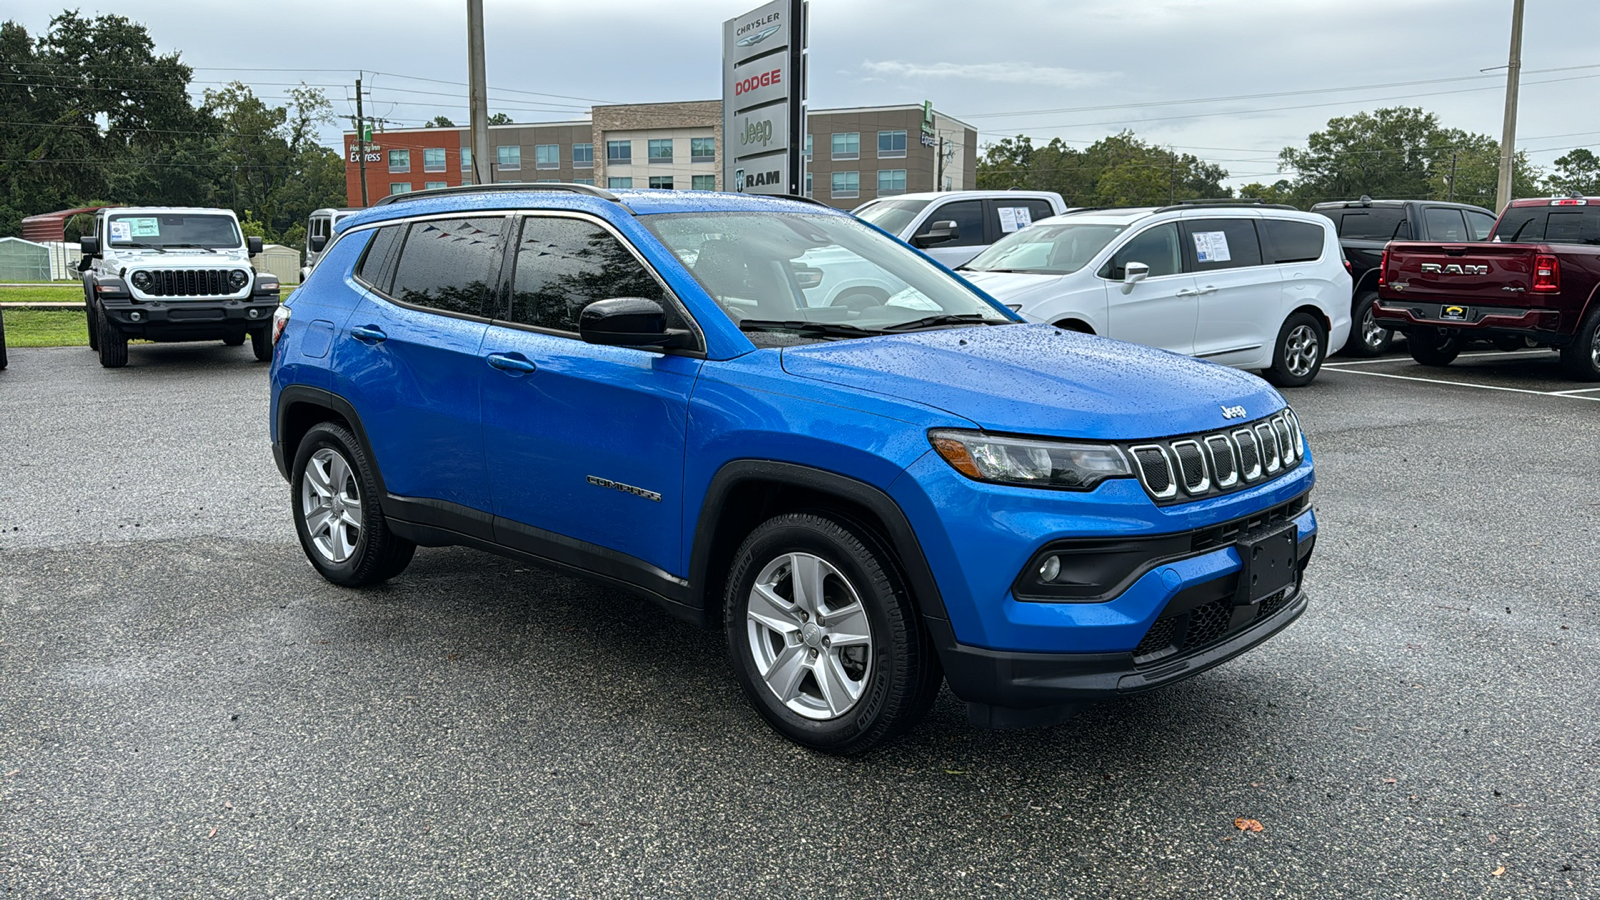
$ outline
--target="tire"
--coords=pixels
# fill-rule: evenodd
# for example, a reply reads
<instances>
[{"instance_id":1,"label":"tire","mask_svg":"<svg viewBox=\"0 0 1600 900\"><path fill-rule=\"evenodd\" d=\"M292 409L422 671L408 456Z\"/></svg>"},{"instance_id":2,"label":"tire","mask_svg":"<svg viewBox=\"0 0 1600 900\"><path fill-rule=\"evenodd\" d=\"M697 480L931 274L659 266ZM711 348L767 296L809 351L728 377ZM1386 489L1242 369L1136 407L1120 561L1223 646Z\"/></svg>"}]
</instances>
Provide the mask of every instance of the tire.
<instances>
[{"instance_id":1,"label":"tire","mask_svg":"<svg viewBox=\"0 0 1600 900\"><path fill-rule=\"evenodd\" d=\"M0 370L3 370L7 367L8 363L3 315L0 315Z\"/></svg>"},{"instance_id":2,"label":"tire","mask_svg":"<svg viewBox=\"0 0 1600 900\"><path fill-rule=\"evenodd\" d=\"M91 299L86 296L85 313L89 347L93 351L99 351L99 328L96 310Z\"/></svg>"},{"instance_id":3,"label":"tire","mask_svg":"<svg viewBox=\"0 0 1600 900\"><path fill-rule=\"evenodd\" d=\"M1377 292L1367 291L1357 295L1352 308L1352 334L1342 350L1342 354L1358 357L1376 357L1388 352L1393 346L1394 332L1377 324L1373 309L1378 297Z\"/></svg>"},{"instance_id":4,"label":"tire","mask_svg":"<svg viewBox=\"0 0 1600 900\"><path fill-rule=\"evenodd\" d=\"M242 334L230 335L222 339L225 346L234 347L241 346L245 341L246 335Z\"/></svg>"},{"instance_id":5,"label":"tire","mask_svg":"<svg viewBox=\"0 0 1600 900\"><path fill-rule=\"evenodd\" d=\"M308 560L326 580L343 586L358 587L379 583L400 574L411 561L417 545L390 532L378 501L379 490L369 459L356 438L339 424L324 422L312 427L297 448L292 469L292 505L296 532Z\"/></svg>"},{"instance_id":6,"label":"tire","mask_svg":"<svg viewBox=\"0 0 1600 900\"><path fill-rule=\"evenodd\" d=\"M261 328L250 332L250 339L253 353L256 360L264 362L272 360L273 348L270 329Z\"/></svg>"},{"instance_id":7,"label":"tire","mask_svg":"<svg viewBox=\"0 0 1600 900\"><path fill-rule=\"evenodd\" d=\"M868 751L905 733L927 713L943 680L934 649L890 556L867 530L817 514L791 513L768 520L751 533L735 556L724 605L724 620L732 666L751 703L776 730L803 747L844 756ZM797 598L793 572L802 574Z\"/></svg>"},{"instance_id":8,"label":"tire","mask_svg":"<svg viewBox=\"0 0 1600 900\"><path fill-rule=\"evenodd\" d=\"M1571 380L1584 381L1600 381L1600 305L1595 305L1582 320L1571 344L1561 349L1561 365L1564 375Z\"/></svg>"},{"instance_id":9,"label":"tire","mask_svg":"<svg viewBox=\"0 0 1600 900\"><path fill-rule=\"evenodd\" d=\"M1319 319L1307 312L1295 312L1285 320L1274 345L1273 366L1262 373L1266 380L1279 387L1299 387L1309 384L1320 370L1327 346L1327 333Z\"/></svg>"},{"instance_id":10,"label":"tire","mask_svg":"<svg viewBox=\"0 0 1600 900\"><path fill-rule=\"evenodd\" d=\"M102 314L95 315L98 337L96 347L101 365L106 368L119 368L126 365L128 358L128 336L119 330Z\"/></svg>"},{"instance_id":11,"label":"tire","mask_svg":"<svg viewBox=\"0 0 1600 900\"><path fill-rule=\"evenodd\" d=\"M1449 365L1457 358L1465 342L1460 335L1433 328L1423 328L1413 330L1407 333L1407 347L1413 359L1421 365L1436 367L1444 367Z\"/></svg>"}]
</instances>

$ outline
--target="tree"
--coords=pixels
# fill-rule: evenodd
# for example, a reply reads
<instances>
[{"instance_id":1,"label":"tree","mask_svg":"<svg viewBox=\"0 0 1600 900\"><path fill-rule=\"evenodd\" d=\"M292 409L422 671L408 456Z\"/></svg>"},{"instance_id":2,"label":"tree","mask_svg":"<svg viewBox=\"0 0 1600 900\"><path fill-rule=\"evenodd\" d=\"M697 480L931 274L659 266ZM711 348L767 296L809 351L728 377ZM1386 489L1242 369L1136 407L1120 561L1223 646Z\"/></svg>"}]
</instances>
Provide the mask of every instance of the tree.
<instances>
[{"instance_id":1,"label":"tree","mask_svg":"<svg viewBox=\"0 0 1600 900\"><path fill-rule=\"evenodd\" d=\"M1057 191L1071 206L1107 206L1158 205L1177 200L1231 196L1221 183L1228 173L1219 166L1148 143L1127 131L1104 138L1079 151L1054 138L1047 146L1036 148L1028 136L1019 135L987 146L978 166L978 186L987 189L1029 189Z\"/></svg>"},{"instance_id":2,"label":"tree","mask_svg":"<svg viewBox=\"0 0 1600 900\"><path fill-rule=\"evenodd\" d=\"M1554 160L1556 171L1549 176L1546 183L1547 190L1551 195L1563 196L1575 191L1585 196L1600 196L1600 157L1588 149L1577 148Z\"/></svg>"},{"instance_id":3,"label":"tree","mask_svg":"<svg viewBox=\"0 0 1600 900\"><path fill-rule=\"evenodd\" d=\"M425 123L424 127L432 128L436 127L449 128L456 127L454 122L444 115L437 115L432 119Z\"/></svg>"},{"instance_id":4,"label":"tree","mask_svg":"<svg viewBox=\"0 0 1600 900\"><path fill-rule=\"evenodd\" d=\"M510 116L504 113L495 113L488 117L488 125L505 125L514 124Z\"/></svg>"},{"instance_id":5,"label":"tree","mask_svg":"<svg viewBox=\"0 0 1600 900\"><path fill-rule=\"evenodd\" d=\"M260 221L265 237L281 236L317 208L341 204L344 193L344 164L339 154L316 143L318 126L333 122L331 107L321 91L303 85L288 90L291 100L288 106L269 106L254 95L249 86L236 82L205 92L203 109L216 121L219 130L214 144L218 165L226 180L217 185L226 204L242 214L247 209Z\"/></svg>"}]
</instances>

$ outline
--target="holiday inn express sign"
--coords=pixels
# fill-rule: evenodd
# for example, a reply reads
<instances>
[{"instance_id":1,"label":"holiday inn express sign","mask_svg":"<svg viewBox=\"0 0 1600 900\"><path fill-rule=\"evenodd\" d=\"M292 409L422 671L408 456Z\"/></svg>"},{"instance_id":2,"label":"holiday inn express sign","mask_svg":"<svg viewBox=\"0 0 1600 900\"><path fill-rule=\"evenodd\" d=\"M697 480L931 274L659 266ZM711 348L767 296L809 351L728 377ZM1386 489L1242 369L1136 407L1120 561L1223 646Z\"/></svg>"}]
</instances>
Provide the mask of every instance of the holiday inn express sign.
<instances>
[{"instance_id":1,"label":"holiday inn express sign","mask_svg":"<svg viewBox=\"0 0 1600 900\"><path fill-rule=\"evenodd\" d=\"M724 174L724 190L763 194L802 194L805 123L805 19L808 5L802 0L775 0L724 23Z\"/></svg>"}]
</instances>

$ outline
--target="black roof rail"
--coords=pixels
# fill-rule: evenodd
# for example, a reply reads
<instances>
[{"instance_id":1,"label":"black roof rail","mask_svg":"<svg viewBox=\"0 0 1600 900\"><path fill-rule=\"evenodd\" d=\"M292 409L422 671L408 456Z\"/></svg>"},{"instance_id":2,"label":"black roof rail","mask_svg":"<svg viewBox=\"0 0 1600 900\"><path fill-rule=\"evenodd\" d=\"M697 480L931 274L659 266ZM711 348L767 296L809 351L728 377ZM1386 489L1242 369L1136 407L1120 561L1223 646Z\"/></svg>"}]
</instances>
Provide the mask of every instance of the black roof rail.
<instances>
[{"instance_id":1,"label":"black roof rail","mask_svg":"<svg viewBox=\"0 0 1600 900\"><path fill-rule=\"evenodd\" d=\"M460 194L549 191L580 194L596 197L616 203L632 213L617 195L608 190L589 185L549 182L537 183L508 183L481 185L461 185L388 195L376 201L373 206L382 206L405 201Z\"/></svg>"},{"instance_id":2,"label":"black roof rail","mask_svg":"<svg viewBox=\"0 0 1600 900\"><path fill-rule=\"evenodd\" d=\"M790 194L773 194L771 195L750 195L753 196L767 196L824 207L830 209L837 209L828 204L814 198L800 195Z\"/></svg>"},{"instance_id":3,"label":"black roof rail","mask_svg":"<svg viewBox=\"0 0 1600 900\"><path fill-rule=\"evenodd\" d=\"M1294 211L1299 211L1297 207L1287 204L1267 203L1261 199L1251 198L1219 198L1217 199L1199 199L1180 201L1175 204L1159 208L1156 212L1164 212L1187 209L1240 207L1289 210Z\"/></svg>"}]
</instances>

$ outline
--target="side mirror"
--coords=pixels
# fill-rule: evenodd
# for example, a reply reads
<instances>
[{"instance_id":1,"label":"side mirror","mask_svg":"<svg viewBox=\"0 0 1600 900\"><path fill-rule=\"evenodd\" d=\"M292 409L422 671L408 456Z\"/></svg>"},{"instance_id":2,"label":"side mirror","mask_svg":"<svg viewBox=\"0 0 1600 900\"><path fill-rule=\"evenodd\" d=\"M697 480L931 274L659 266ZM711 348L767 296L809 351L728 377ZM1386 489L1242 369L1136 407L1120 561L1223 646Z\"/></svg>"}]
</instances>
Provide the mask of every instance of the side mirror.
<instances>
[{"instance_id":1,"label":"side mirror","mask_svg":"<svg viewBox=\"0 0 1600 900\"><path fill-rule=\"evenodd\" d=\"M580 338L587 343L616 346L668 348L686 346L690 336L688 331L667 328L665 311L659 302L645 298L625 297L591 302L581 310L579 324Z\"/></svg>"},{"instance_id":2,"label":"side mirror","mask_svg":"<svg viewBox=\"0 0 1600 900\"><path fill-rule=\"evenodd\" d=\"M1129 261L1124 267L1123 292L1128 293L1135 284L1146 279L1149 275L1149 268L1147 264Z\"/></svg>"},{"instance_id":3,"label":"side mirror","mask_svg":"<svg viewBox=\"0 0 1600 900\"><path fill-rule=\"evenodd\" d=\"M310 252L315 253L319 253L324 249L327 244L327 237L320 235L313 235L308 238L307 247Z\"/></svg>"},{"instance_id":4,"label":"side mirror","mask_svg":"<svg viewBox=\"0 0 1600 900\"><path fill-rule=\"evenodd\" d=\"M959 225L954 221L946 220L932 223L925 232L913 237L912 244L918 248L922 248L958 239L960 235Z\"/></svg>"},{"instance_id":5,"label":"side mirror","mask_svg":"<svg viewBox=\"0 0 1600 900\"><path fill-rule=\"evenodd\" d=\"M88 236L80 237L80 248L83 255L87 257L91 257L98 256L100 252L100 243L98 237Z\"/></svg>"},{"instance_id":6,"label":"side mirror","mask_svg":"<svg viewBox=\"0 0 1600 900\"><path fill-rule=\"evenodd\" d=\"M246 239L248 255L254 257L262 252L264 244L262 238L258 236L250 236Z\"/></svg>"}]
</instances>

